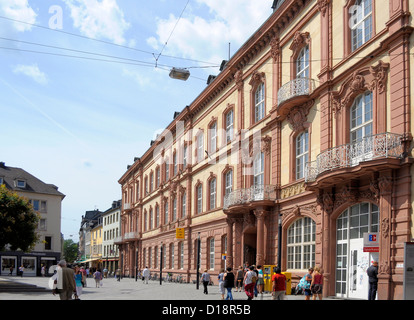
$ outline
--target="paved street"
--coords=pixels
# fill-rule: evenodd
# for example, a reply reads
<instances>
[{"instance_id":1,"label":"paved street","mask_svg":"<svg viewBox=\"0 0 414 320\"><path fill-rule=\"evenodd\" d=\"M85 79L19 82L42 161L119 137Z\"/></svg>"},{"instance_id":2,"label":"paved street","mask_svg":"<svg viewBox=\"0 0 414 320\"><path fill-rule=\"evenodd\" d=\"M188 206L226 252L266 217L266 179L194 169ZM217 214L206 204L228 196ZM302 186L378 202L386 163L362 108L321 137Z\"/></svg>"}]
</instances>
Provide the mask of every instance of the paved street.
<instances>
[{"instance_id":1,"label":"paved street","mask_svg":"<svg viewBox=\"0 0 414 320\"><path fill-rule=\"evenodd\" d=\"M104 279L102 288L95 288L95 282L93 278L87 278L87 287L83 289L81 300L217 300L221 300L221 296L218 291L218 285L208 286L209 294L207 295L203 294L203 288L201 283L198 291L195 284L164 283L160 285L159 281L152 281L150 280L148 284L144 284L141 280L135 281L134 279L124 278L119 282L112 278ZM24 292L18 293L0 292L0 300L59 300L59 296L52 296L51 291L46 293L40 292ZM49 277L27 277L25 278L1 276L0 281L11 281L35 285L39 287L43 287L48 288ZM247 300L245 292L233 292L234 300ZM304 296L287 296L287 300L304 300ZM271 295L268 293L264 293L262 300L271 300ZM261 299L259 294L258 300Z\"/></svg>"}]
</instances>

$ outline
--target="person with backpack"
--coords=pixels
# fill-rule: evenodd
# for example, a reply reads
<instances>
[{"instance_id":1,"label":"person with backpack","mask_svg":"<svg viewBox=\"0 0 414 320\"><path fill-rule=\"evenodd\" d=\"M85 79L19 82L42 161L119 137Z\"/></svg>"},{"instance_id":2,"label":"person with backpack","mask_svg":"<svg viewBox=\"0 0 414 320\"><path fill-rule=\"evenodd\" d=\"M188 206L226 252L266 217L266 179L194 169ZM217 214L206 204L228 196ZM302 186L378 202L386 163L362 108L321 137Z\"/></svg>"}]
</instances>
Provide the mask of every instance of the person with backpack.
<instances>
[{"instance_id":1,"label":"person with backpack","mask_svg":"<svg viewBox=\"0 0 414 320\"><path fill-rule=\"evenodd\" d=\"M254 296L254 290L256 283L257 279L257 275L255 271L253 266L251 266L247 269L250 270L246 272L244 279L244 289L246 294L248 298L248 300L253 300Z\"/></svg>"},{"instance_id":2,"label":"person with backpack","mask_svg":"<svg viewBox=\"0 0 414 320\"><path fill-rule=\"evenodd\" d=\"M305 296L305 300L310 300L310 299L312 295L311 286L312 278L313 268L309 268L308 271L308 272L305 276L305 290L304 288Z\"/></svg>"}]
</instances>

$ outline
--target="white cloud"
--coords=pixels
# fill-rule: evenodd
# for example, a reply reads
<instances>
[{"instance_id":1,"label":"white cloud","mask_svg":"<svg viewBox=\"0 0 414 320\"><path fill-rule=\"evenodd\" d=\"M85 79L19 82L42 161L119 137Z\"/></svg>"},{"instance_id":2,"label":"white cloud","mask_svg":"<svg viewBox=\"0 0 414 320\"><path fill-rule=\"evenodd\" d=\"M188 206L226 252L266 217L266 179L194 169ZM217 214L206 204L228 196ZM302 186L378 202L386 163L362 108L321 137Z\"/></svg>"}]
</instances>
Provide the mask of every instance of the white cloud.
<instances>
[{"instance_id":1,"label":"white cloud","mask_svg":"<svg viewBox=\"0 0 414 320\"><path fill-rule=\"evenodd\" d=\"M237 49L259 28L272 13L271 4L269 0L259 0L255 1L247 0L238 0L236 3L232 1L212 0L198 0L201 9L208 7L208 15L204 11L203 16L199 15L195 15L195 8L188 8L176 27L165 49L164 54L176 55L197 60L208 61L217 64L228 57L228 44L231 43L233 53ZM147 44L158 51L164 44L170 35L177 21L178 17L172 14L166 19L157 18L156 23L156 37L151 37L147 39Z\"/></svg>"},{"instance_id":2,"label":"white cloud","mask_svg":"<svg viewBox=\"0 0 414 320\"><path fill-rule=\"evenodd\" d=\"M17 20L32 24L36 23L36 18L37 14L34 11L29 5L27 0L0 0L0 14L5 16L11 19ZM13 22L13 26L16 31L22 32L31 30L32 26L31 25L17 22Z\"/></svg>"},{"instance_id":3,"label":"white cloud","mask_svg":"<svg viewBox=\"0 0 414 320\"><path fill-rule=\"evenodd\" d=\"M39 67L35 64L33 65L17 65L12 71L16 74L22 74L27 76L35 81L40 84L45 85L49 82L48 81L46 74L40 71Z\"/></svg>"},{"instance_id":4,"label":"white cloud","mask_svg":"<svg viewBox=\"0 0 414 320\"><path fill-rule=\"evenodd\" d=\"M143 74L135 70L130 70L125 67L122 70L122 75L133 79L138 85L142 87L147 85L151 83L151 80L143 75Z\"/></svg>"},{"instance_id":5,"label":"white cloud","mask_svg":"<svg viewBox=\"0 0 414 320\"><path fill-rule=\"evenodd\" d=\"M110 40L117 44L125 44L126 42L124 34L131 25L125 21L123 12L119 7L116 0L64 0L71 11L71 16L74 22L74 27L78 28L84 35L93 38L105 38Z\"/></svg>"}]
</instances>

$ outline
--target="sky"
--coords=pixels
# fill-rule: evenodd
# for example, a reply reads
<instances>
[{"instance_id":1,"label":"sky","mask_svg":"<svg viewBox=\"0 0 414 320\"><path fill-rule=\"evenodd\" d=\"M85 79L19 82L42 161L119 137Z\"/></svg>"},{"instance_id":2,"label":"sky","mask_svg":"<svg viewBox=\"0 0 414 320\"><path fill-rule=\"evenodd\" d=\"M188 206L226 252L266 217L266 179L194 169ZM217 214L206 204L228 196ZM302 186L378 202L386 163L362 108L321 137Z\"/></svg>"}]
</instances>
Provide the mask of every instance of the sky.
<instances>
[{"instance_id":1,"label":"sky","mask_svg":"<svg viewBox=\"0 0 414 320\"><path fill-rule=\"evenodd\" d=\"M62 202L62 232L65 239L78 240L81 217L87 211L96 209L104 211L111 207L112 201L121 199L121 187L118 181L136 157L143 155L156 135L171 122L175 111L182 111L186 105L190 105L205 88L208 75L218 75L220 63L234 54L266 20L272 13L273 0L4 0L0 0L0 158L7 166L22 168L44 182L56 185L65 196ZM187 81L170 79L169 72L172 67L189 69L191 76Z\"/></svg>"}]
</instances>

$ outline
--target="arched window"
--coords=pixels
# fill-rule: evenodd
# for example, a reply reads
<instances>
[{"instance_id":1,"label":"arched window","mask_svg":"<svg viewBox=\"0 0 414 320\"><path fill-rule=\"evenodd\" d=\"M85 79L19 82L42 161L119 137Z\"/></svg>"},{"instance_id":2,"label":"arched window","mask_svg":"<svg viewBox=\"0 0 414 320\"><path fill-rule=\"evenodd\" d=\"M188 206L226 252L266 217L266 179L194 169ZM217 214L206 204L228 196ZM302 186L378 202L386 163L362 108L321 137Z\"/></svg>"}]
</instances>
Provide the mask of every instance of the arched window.
<instances>
[{"instance_id":1,"label":"arched window","mask_svg":"<svg viewBox=\"0 0 414 320\"><path fill-rule=\"evenodd\" d=\"M287 269L293 269L306 270L310 267L314 266L315 262L315 238L316 224L310 217L305 217L295 221L287 230Z\"/></svg>"}]
</instances>

